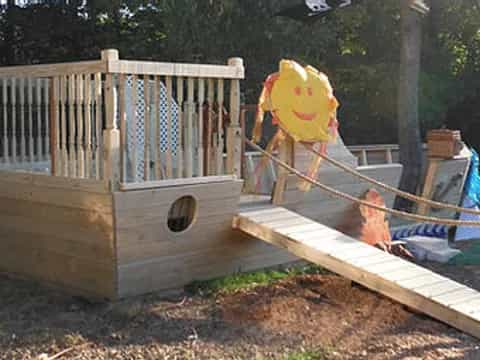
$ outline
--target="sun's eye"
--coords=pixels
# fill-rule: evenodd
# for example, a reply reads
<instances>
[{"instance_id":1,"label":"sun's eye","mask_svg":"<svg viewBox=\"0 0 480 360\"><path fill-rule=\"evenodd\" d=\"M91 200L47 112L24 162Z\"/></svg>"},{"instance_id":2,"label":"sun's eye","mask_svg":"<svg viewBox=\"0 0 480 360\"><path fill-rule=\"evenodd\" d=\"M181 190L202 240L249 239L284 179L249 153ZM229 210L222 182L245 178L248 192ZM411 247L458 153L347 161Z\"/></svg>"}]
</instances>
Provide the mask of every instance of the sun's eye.
<instances>
[{"instance_id":1,"label":"sun's eye","mask_svg":"<svg viewBox=\"0 0 480 360\"><path fill-rule=\"evenodd\" d=\"M307 92L308 96L313 96L313 89L309 87L308 89L307 87Z\"/></svg>"},{"instance_id":2,"label":"sun's eye","mask_svg":"<svg viewBox=\"0 0 480 360\"><path fill-rule=\"evenodd\" d=\"M294 91L295 95L300 96L302 93L302 91L300 87L298 86L294 88Z\"/></svg>"}]
</instances>

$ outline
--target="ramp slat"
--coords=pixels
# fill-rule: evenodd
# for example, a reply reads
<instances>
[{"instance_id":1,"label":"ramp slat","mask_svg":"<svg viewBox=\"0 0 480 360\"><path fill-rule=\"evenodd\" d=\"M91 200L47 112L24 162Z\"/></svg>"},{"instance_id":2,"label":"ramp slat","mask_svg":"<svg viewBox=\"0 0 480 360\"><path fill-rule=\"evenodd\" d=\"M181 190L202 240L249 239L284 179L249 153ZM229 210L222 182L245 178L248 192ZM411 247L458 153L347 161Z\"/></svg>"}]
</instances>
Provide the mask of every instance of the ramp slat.
<instances>
[{"instance_id":1,"label":"ramp slat","mask_svg":"<svg viewBox=\"0 0 480 360\"><path fill-rule=\"evenodd\" d=\"M441 276L421 267L358 241L332 229L301 216L284 208L271 206L273 207L242 212L235 217L233 224L235 228L257 238L285 249L298 256L328 269L380 293L470 334L480 338L480 293L461 284Z\"/></svg>"}]
</instances>

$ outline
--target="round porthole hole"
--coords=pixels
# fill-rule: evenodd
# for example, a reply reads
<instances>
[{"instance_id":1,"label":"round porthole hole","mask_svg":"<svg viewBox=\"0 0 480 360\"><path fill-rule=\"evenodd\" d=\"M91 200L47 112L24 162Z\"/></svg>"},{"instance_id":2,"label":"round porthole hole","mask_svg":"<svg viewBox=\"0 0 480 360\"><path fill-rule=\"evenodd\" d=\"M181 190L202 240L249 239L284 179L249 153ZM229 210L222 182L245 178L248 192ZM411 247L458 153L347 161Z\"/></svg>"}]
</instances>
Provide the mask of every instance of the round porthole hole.
<instances>
[{"instance_id":1,"label":"round porthole hole","mask_svg":"<svg viewBox=\"0 0 480 360\"><path fill-rule=\"evenodd\" d=\"M190 196L182 196L173 203L169 210L167 223L169 230L175 233L180 233L188 230L195 220L197 208L197 203L194 197Z\"/></svg>"}]
</instances>

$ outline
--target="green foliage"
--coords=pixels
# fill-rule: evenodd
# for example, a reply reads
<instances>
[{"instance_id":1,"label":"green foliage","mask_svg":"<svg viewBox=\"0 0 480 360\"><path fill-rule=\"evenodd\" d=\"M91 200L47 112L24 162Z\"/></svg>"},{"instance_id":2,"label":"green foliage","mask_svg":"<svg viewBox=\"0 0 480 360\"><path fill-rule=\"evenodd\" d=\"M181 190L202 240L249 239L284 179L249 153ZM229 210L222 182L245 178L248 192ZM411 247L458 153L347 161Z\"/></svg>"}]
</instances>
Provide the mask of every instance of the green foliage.
<instances>
[{"instance_id":1,"label":"green foliage","mask_svg":"<svg viewBox=\"0 0 480 360\"><path fill-rule=\"evenodd\" d=\"M122 58L225 64L228 57L239 56L244 58L248 76L242 85L244 102L256 103L265 76L276 71L280 58L291 58L314 65L326 73L333 81L341 106L339 114L342 134L347 143L364 143L397 142L397 84L399 63L399 2L395 0L364 0L357 6L348 7L309 24L272 16L278 9L291 1L283 0L88 0L85 7L82 1L61 2L51 1L23 8L12 7L0 16L0 64L19 64L78 60L98 58L101 48L119 48ZM459 106L468 98L476 99L480 81L480 11L473 0L436 0L431 2L432 13L424 19L424 34L420 91L420 116L423 131L445 124L447 112Z\"/></svg>"},{"instance_id":2,"label":"green foliage","mask_svg":"<svg viewBox=\"0 0 480 360\"><path fill-rule=\"evenodd\" d=\"M309 274L317 274L324 273L323 269L317 266L309 265L308 266L294 267L281 270L265 270L248 273L240 273L216 279L205 281L200 281L194 282L186 286L186 289L189 293L209 296L219 293L229 293L244 289L252 288L257 286L266 285L295 276Z\"/></svg>"}]
</instances>

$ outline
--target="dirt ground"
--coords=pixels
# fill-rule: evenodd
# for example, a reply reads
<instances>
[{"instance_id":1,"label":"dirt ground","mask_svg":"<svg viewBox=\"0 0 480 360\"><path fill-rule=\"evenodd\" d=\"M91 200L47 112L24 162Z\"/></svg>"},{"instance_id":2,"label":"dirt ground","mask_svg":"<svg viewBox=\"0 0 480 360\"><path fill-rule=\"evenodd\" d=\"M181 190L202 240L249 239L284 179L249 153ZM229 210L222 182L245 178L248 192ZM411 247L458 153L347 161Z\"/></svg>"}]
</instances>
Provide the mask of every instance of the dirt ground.
<instances>
[{"instance_id":1,"label":"dirt ground","mask_svg":"<svg viewBox=\"0 0 480 360\"><path fill-rule=\"evenodd\" d=\"M112 304L92 304L37 285L33 283L0 276L0 359L45 359L63 350L68 349L61 359L287 359L289 354L318 349L325 351L325 357L305 358L300 359L387 359L391 360L410 359L480 359L480 342L466 335L424 316L410 312L404 307L335 275L301 275L267 286L209 297L180 295L165 299L155 294ZM440 271L480 289L480 266L467 268L431 265Z\"/></svg>"}]
</instances>

